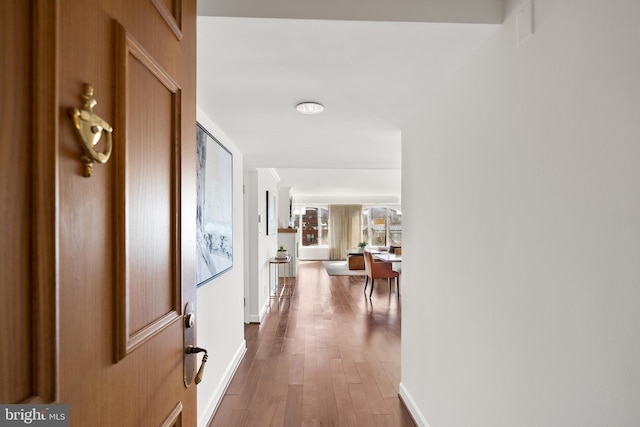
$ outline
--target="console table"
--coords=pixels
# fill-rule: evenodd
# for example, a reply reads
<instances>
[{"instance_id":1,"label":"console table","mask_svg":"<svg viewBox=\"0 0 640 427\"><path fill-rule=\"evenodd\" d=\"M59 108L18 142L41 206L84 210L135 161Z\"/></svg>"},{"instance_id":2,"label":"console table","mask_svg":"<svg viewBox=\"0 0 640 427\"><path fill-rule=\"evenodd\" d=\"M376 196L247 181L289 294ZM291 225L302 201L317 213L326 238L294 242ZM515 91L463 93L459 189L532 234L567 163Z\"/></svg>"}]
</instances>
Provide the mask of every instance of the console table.
<instances>
[{"instance_id":1,"label":"console table","mask_svg":"<svg viewBox=\"0 0 640 427\"><path fill-rule=\"evenodd\" d=\"M273 299L278 299L278 308L280 300L285 299L290 299L293 293L295 280L291 273L291 266L292 256L290 255L283 258L274 257L269 260L269 273L270 287L269 285L270 301ZM283 267L286 266L286 272L281 272L281 267ZM275 276L275 283L273 280ZM275 270L275 275L273 269Z\"/></svg>"},{"instance_id":2,"label":"console table","mask_svg":"<svg viewBox=\"0 0 640 427\"><path fill-rule=\"evenodd\" d=\"M288 250L292 258L290 267L286 273L291 277L296 277L298 269L299 237L298 229L292 228L278 228L278 246L282 245L287 250Z\"/></svg>"}]
</instances>

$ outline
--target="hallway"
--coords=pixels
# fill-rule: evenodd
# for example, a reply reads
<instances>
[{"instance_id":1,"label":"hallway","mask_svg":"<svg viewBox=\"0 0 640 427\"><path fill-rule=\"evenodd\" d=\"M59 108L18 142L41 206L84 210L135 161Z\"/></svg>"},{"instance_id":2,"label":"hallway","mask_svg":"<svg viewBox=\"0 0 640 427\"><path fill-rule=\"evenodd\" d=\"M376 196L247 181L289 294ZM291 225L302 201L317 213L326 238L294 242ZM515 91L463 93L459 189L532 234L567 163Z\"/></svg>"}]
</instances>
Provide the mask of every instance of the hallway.
<instances>
[{"instance_id":1,"label":"hallway","mask_svg":"<svg viewBox=\"0 0 640 427\"><path fill-rule=\"evenodd\" d=\"M209 427L272 426L383 426L409 427L415 425L397 396L400 379L400 304L395 292L395 284L390 293L386 281L378 280L372 300L363 295L364 280L363 276L328 276L321 261L300 262L297 286L291 301L273 302L262 324L245 325L247 351Z\"/></svg>"}]
</instances>

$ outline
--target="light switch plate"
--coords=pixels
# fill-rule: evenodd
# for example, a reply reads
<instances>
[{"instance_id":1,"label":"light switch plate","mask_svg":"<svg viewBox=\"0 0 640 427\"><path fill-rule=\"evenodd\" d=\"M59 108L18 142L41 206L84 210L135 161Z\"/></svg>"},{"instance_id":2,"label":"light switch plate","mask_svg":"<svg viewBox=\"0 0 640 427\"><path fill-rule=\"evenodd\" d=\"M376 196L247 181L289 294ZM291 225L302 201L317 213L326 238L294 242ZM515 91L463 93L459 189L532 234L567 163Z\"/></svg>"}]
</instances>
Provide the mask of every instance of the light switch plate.
<instances>
[{"instance_id":1,"label":"light switch plate","mask_svg":"<svg viewBox=\"0 0 640 427\"><path fill-rule=\"evenodd\" d=\"M517 34L518 46L520 46L530 39L533 34L534 29L533 26L533 0L526 0L519 9L516 18Z\"/></svg>"}]
</instances>

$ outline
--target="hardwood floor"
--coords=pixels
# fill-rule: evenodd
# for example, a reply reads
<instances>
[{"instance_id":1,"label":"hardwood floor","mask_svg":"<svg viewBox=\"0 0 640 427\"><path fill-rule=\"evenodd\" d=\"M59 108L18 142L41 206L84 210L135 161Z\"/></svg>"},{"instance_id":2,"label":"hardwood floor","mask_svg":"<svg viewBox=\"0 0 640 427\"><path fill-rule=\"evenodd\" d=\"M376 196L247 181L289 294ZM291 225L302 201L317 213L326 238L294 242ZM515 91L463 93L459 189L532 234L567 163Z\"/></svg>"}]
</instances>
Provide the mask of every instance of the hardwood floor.
<instances>
[{"instance_id":1,"label":"hardwood floor","mask_svg":"<svg viewBox=\"0 0 640 427\"><path fill-rule=\"evenodd\" d=\"M262 324L245 325L247 352L228 388L209 427L306 426L389 426L406 427L415 425L397 396L400 379L400 301L395 292L395 284L390 293L387 281L378 280L371 300L363 294L364 276L328 276L321 261L300 262L297 284L292 301L272 302L270 310Z\"/></svg>"}]
</instances>

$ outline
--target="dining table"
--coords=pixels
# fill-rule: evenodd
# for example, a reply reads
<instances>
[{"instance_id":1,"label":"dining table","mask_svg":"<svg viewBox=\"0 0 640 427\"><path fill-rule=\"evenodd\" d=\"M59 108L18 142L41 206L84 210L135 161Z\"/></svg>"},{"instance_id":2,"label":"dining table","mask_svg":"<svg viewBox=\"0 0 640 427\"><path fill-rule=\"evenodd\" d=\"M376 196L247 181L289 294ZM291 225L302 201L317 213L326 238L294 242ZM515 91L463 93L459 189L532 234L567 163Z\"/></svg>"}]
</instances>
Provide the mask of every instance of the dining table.
<instances>
[{"instance_id":1,"label":"dining table","mask_svg":"<svg viewBox=\"0 0 640 427\"><path fill-rule=\"evenodd\" d=\"M375 260L388 263L392 263L392 270L397 272L401 274L401 270L402 255L396 255L395 253L385 252L376 252L372 254Z\"/></svg>"},{"instance_id":2,"label":"dining table","mask_svg":"<svg viewBox=\"0 0 640 427\"><path fill-rule=\"evenodd\" d=\"M375 252L377 253L372 253L372 254L376 260L384 262L388 262L392 263L401 262L402 260L402 256L387 252Z\"/></svg>"}]
</instances>

